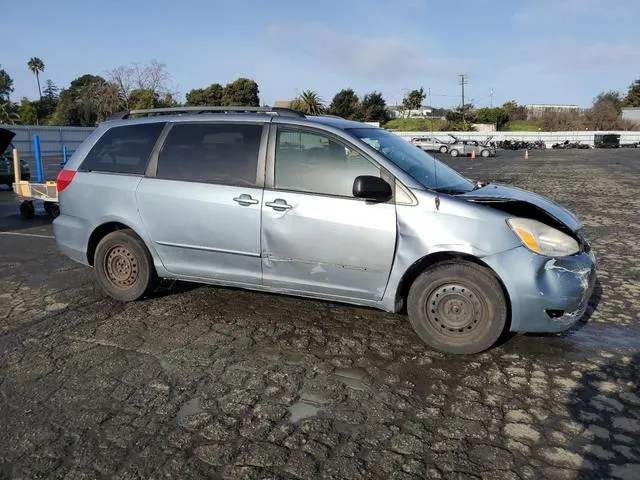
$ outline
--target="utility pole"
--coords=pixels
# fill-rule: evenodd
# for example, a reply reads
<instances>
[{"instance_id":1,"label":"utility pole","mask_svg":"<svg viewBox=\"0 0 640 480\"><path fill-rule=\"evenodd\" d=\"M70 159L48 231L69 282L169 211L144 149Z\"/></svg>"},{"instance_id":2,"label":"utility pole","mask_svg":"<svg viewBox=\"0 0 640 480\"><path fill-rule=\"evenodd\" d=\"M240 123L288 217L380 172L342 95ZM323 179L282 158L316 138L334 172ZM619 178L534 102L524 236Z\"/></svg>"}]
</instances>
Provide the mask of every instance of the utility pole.
<instances>
[{"instance_id":1,"label":"utility pole","mask_svg":"<svg viewBox=\"0 0 640 480\"><path fill-rule=\"evenodd\" d=\"M490 93L490 107L493 108L493 98L494 92L493 88L491 88Z\"/></svg>"},{"instance_id":2,"label":"utility pole","mask_svg":"<svg viewBox=\"0 0 640 480\"><path fill-rule=\"evenodd\" d=\"M459 82L461 86L461 95L462 103L461 107L463 124L465 123L465 108L464 110L465 104L465 86L467 82L466 78L466 74L458 74L458 77L460 77L460 81Z\"/></svg>"},{"instance_id":3,"label":"utility pole","mask_svg":"<svg viewBox=\"0 0 640 480\"><path fill-rule=\"evenodd\" d=\"M433 112L433 108L431 94L431 90L429 86L428 91L429 105L429 109ZM431 118L429 119L430 131L430 132L433 137L433 118Z\"/></svg>"}]
</instances>

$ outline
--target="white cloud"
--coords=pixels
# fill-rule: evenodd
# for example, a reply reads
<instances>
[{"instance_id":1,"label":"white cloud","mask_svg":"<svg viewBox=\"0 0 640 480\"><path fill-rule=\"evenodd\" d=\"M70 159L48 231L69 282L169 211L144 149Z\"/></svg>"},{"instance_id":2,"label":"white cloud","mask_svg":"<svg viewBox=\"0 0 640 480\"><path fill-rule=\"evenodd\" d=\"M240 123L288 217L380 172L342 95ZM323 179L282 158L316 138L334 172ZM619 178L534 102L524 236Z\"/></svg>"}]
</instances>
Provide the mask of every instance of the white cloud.
<instances>
[{"instance_id":1,"label":"white cloud","mask_svg":"<svg viewBox=\"0 0 640 480\"><path fill-rule=\"evenodd\" d=\"M576 69L584 70L589 69L599 70L603 68L621 66L637 63L640 59L640 51L633 45L625 43L610 43L604 42L590 43L573 39L562 39L554 42L549 45L549 58L554 68L560 68L565 71Z\"/></svg>"},{"instance_id":2,"label":"white cloud","mask_svg":"<svg viewBox=\"0 0 640 480\"><path fill-rule=\"evenodd\" d=\"M277 46L283 55L304 55L316 61L319 68L335 69L347 74L362 77L375 77L380 80L400 79L404 76L425 74L434 67L434 60L429 61L423 47L417 48L418 43L396 36L363 36L342 32L318 23L275 23L268 26L266 30L267 38Z\"/></svg>"},{"instance_id":3,"label":"white cloud","mask_svg":"<svg viewBox=\"0 0 640 480\"><path fill-rule=\"evenodd\" d=\"M514 20L521 25L561 25L574 20L579 20L588 15L593 16L612 18L628 15L629 10L635 5L636 0L616 0L615 4L612 0L538 0L529 4L514 14Z\"/></svg>"}]
</instances>

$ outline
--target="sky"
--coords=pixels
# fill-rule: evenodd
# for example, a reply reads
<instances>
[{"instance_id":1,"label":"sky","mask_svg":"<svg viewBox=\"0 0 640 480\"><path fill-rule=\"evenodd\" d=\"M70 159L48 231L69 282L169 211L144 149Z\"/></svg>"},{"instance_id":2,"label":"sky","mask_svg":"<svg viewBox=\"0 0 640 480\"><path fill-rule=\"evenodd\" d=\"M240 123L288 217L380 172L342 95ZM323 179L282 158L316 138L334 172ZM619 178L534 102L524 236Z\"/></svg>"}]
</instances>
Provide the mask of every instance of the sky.
<instances>
[{"instance_id":1,"label":"sky","mask_svg":"<svg viewBox=\"0 0 640 480\"><path fill-rule=\"evenodd\" d=\"M315 90L327 103L341 88L352 88L360 95L376 90L383 93L388 104L399 103L408 90L421 87L432 94L424 103L440 107L452 107L461 103L457 74L467 74L466 101L482 107L516 100L519 104L550 103L589 105L599 92L613 89L625 92L633 80L640 77L640 1L636 0L327 0L313 2L306 0L185 0L179 1L149 0L59 0L55 2L21 0L4 9L0 42L0 65L14 78L12 99L17 102L23 96L37 98L36 80L25 64L34 55L46 62L41 84L48 78L64 89L72 79L86 73L105 75L111 68L132 63L146 64L153 59L165 64L180 99L192 88L203 88L215 82L225 84L241 76L257 80L262 104L292 98L306 89Z\"/></svg>"}]
</instances>

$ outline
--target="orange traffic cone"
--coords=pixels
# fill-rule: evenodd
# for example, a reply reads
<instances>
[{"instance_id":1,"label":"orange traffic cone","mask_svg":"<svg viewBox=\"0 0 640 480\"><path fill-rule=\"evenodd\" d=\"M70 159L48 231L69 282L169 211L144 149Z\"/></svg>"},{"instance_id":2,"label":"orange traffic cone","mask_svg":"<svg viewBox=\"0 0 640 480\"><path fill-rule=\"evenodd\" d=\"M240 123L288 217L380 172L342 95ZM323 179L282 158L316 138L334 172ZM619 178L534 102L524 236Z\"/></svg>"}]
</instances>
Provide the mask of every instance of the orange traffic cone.
<instances>
[{"instance_id":1,"label":"orange traffic cone","mask_svg":"<svg viewBox=\"0 0 640 480\"><path fill-rule=\"evenodd\" d=\"M524 156L524 160L528 160L529 158L528 148L527 150L526 148Z\"/></svg>"},{"instance_id":2,"label":"orange traffic cone","mask_svg":"<svg viewBox=\"0 0 640 480\"><path fill-rule=\"evenodd\" d=\"M471 160L474 160L476 158L476 154L475 150L472 150L471 156Z\"/></svg>"}]
</instances>

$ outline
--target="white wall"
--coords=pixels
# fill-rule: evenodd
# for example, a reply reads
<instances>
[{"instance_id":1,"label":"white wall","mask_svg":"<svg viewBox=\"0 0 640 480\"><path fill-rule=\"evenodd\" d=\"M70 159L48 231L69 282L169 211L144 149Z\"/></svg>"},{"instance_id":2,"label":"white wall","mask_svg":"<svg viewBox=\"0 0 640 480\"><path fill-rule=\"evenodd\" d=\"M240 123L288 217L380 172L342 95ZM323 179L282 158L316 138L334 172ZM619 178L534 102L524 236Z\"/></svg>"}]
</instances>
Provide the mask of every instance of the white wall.
<instances>
[{"instance_id":1,"label":"white wall","mask_svg":"<svg viewBox=\"0 0 640 480\"><path fill-rule=\"evenodd\" d=\"M594 135L611 133L616 134L620 134L620 144L632 143L640 141L640 131L576 131L554 132L507 132L500 131L487 133L487 132L404 132L396 131L395 133L408 140L413 137L433 134L434 136L448 138L447 135L451 134L461 139L479 140L484 140L491 136L493 141L511 140L532 141L540 140L545 142L549 148L553 144L568 140L573 142L576 141L590 145L594 145Z\"/></svg>"}]
</instances>

